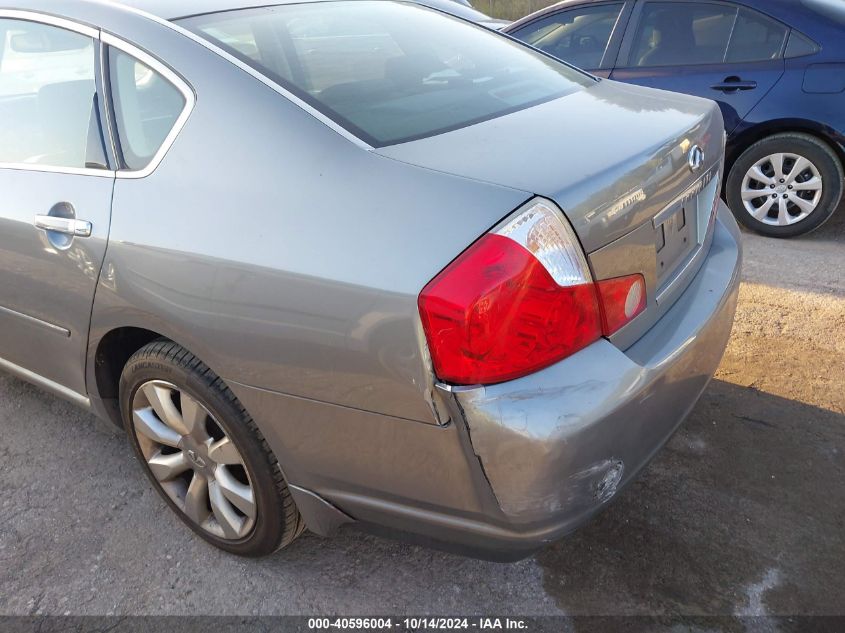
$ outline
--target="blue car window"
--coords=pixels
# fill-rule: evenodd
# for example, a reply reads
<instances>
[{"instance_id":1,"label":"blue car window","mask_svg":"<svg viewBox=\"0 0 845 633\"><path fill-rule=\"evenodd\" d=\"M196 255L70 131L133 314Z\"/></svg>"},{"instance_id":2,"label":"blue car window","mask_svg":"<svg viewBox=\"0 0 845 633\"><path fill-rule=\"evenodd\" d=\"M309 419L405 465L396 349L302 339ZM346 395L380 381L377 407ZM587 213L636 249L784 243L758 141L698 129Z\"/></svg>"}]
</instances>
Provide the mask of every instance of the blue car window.
<instances>
[{"instance_id":1,"label":"blue car window","mask_svg":"<svg viewBox=\"0 0 845 633\"><path fill-rule=\"evenodd\" d=\"M802 34L793 30L790 34L785 53L785 58L796 58L815 54L820 50L817 44Z\"/></svg>"},{"instance_id":2,"label":"blue car window","mask_svg":"<svg viewBox=\"0 0 845 633\"><path fill-rule=\"evenodd\" d=\"M645 67L723 63L738 11L736 7L721 4L693 3L649 2L644 7L637 32L630 62L630 66Z\"/></svg>"},{"instance_id":3,"label":"blue car window","mask_svg":"<svg viewBox=\"0 0 845 633\"><path fill-rule=\"evenodd\" d=\"M535 21L512 33L513 36L555 57L580 68L591 69L600 68L612 33L621 13L623 7L622 3L582 7L558 12Z\"/></svg>"},{"instance_id":4,"label":"blue car window","mask_svg":"<svg viewBox=\"0 0 845 633\"><path fill-rule=\"evenodd\" d=\"M788 28L782 24L755 11L743 9L739 12L725 59L729 63L761 61L780 58Z\"/></svg>"}]
</instances>

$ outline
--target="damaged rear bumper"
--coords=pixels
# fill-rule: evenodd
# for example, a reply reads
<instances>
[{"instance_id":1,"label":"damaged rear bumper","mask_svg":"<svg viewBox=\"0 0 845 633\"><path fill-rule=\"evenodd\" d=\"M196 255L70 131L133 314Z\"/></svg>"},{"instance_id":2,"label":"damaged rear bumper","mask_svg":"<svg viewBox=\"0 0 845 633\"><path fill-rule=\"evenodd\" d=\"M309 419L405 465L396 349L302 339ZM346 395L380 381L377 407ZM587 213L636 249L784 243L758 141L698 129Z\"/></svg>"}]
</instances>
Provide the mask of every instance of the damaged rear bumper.
<instances>
[{"instance_id":1,"label":"damaged rear bumper","mask_svg":"<svg viewBox=\"0 0 845 633\"><path fill-rule=\"evenodd\" d=\"M539 373L504 384L451 391L467 425L473 450L492 489L502 514L495 520L503 528L496 539L477 533L472 546L520 555L529 553L579 526L605 505L665 444L695 404L720 363L730 335L736 307L741 265L740 235L730 211L721 204L712 249L697 276L671 310L635 345L623 353L606 339Z\"/></svg>"},{"instance_id":2,"label":"damaged rear bumper","mask_svg":"<svg viewBox=\"0 0 845 633\"><path fill-rule=\"evenodd\" d=\"M452 389L442 394L453 422L441 426L411 421L230 383L238 398L251 413L282 465L296 503L311 531L328 536L348 522L376 532L472 556L504 561L522 558L578 527L608 503L658 451L692 408L718 366L730 335L736 306L741 260L740 235L732 215L722 204L710 252L694 280L675 304L638 342L624 352L605 339L551 367L527 377L494 386Z\"/></svg>"}]
</instances>

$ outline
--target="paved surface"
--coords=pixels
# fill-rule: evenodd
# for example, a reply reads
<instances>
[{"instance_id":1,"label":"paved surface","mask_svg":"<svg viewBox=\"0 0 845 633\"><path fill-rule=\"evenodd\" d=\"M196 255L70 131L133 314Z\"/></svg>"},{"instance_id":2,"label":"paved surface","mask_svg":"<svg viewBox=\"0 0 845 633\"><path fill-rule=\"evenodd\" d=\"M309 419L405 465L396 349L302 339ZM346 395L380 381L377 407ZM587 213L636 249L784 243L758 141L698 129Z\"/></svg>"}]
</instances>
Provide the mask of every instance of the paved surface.
<instances>
[{"instance_id":1,"label":"paved surface","mask_svg":"<svg viewBox=\"0 0 845 633\"><path fill-rule=\"evenodd\" d=\"M836 220L809 238L787 242L748 236L746 276L734 337L718 375L683 428L633 487L589 526L529 560L509 565L480 562L380 539L352 531L330 541L307 535L286 551L263 561L246 561L223 555L194 538L169 512L148 485L123 438L93 418L15 379L0 375L0 614L300 614L304 613L625 614L845 614L845 228L845 208Z\"/></svg>"}]
</instances>

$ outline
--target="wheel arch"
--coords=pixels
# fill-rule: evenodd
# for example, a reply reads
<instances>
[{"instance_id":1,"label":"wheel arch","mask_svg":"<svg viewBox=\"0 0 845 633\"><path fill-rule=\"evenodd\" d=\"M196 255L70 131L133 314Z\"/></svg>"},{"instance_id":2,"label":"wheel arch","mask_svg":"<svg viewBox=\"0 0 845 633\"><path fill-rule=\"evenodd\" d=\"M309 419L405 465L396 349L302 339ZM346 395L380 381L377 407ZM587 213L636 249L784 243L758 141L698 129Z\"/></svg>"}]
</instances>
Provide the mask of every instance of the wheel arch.
<instances>
[{"instance_id":1,"label":"wheel arch","mask_svg":"<svg viewBox=\"0 0 845 633\"><path fill-rule=\"evenodd\" d=\"M113 321L107 318L96 327L92 327L88 350L86 380L92 411L122 429L123 425L119 404L119 387L120 377L127 362L132 355L147 344L159 339L164 339L179 345L200 359L218 375L222 377L218 368L209 363L210 353L200 341L176 334L163 323L155 319L132 318L138 315L134 315L129 318Z\"/></svg>"},{"instance_id":2,"label":"wheel arch","mask_svg":"<svg viewBox=\"0 0 845 633\"><path fill-rule=\"evenodd\" d=\"M92 347L90 354L89 392L95 397L101 406L100 413L118 427L122 428L123 424L119 408L119 383L121 374L126 363L133 354L149 343L158 339L173 339L156 331L134 326L121 326L108 330Z\"/></svg>"},{"instance_id":3,"label":"wheel arch","mask_svg":"<svg viewBox=\"0 0 845 633\"><path fill-rule=\"evenodd\" d=\"M830 147L836 155L841 165L845 168L845 135L827 126L811 120L795 118L787 118L767 121L747 128L736 134L730 140L726 160L725 170L728 174L735 163L744 152L756 143L770 136L786 133L802 133L815 137Z\"/></svg>"}]
</instances>

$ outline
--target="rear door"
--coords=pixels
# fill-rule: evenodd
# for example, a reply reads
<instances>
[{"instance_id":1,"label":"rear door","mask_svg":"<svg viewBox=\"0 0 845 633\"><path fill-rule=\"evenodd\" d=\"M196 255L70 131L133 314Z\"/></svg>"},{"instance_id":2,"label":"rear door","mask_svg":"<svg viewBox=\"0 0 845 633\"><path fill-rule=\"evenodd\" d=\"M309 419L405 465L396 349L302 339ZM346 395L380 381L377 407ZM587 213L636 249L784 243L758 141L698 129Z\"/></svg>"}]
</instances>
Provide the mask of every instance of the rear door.
<instances>
[{"instance_id":1,"label":"rear door","mask_svg":"<svg viewBox=\"0 0 845 633\"><path fill-rule=\"evenodd\" d=\"M597 75L607 77L612 67L634 2L609 1L574 6L570 5L555 12L545 14L513 31L508 31L510 35L572 65Z\"/></svg>"},{"instance_id":2,"label":"rear door","mask_svg":"<svg viewBox=\"0 0 845 633\"><path fill-rule=\"evenodd\" d=\"M115 175L108 165L102 133L98 75L99 35L96 30L36 14L0 10L0 366L30 375L71 396L85 393L85 357L92 301L107 243Z\"/></svg>"},{"instance_id":3,"label":"rear door","mask_svg":"<svg viewBox=\"0 0 845 633\"><path fill-rule=\"evenodd\" d=\"M615 80L699 96L717 101L722 110L728 132L733 131L749 112L774 86L784 74L783 52L789 28L758 12L730 2L692 0L641 0L635 9L625 36L616 66L611 75Z\"/></svg>"}]
</instances>

